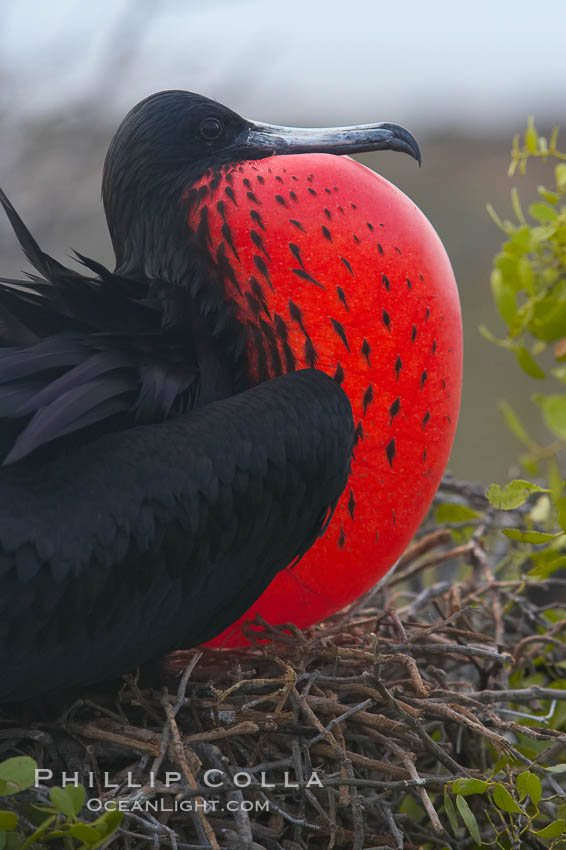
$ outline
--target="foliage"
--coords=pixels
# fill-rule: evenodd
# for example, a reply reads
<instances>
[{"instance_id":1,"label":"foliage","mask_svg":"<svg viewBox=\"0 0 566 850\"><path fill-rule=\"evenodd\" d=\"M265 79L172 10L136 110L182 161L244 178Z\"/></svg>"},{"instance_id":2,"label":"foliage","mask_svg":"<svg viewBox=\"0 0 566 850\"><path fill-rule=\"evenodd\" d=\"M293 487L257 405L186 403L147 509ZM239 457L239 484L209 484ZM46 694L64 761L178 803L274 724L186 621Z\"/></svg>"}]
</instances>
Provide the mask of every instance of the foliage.
<instances>
[{"instance_id":1,"label":"foliage","mask_svg":"<svg viewBox=\"0 0 566 850\"><path fill-rule=\"evenodd\" d=\"M492 830L490 840L483 834L483 844L491 844L498 847L519 847L529 843L529 839L542 839L549 842L547 846L551 848L561 846L566 832L566 805L561 806L558 812L560 816L551 820L541 812L539 805L543 797L543 787L537 775L530 770L523 770L510 782L497 781L494 777L487 781L474 778L457 780L445 788L444 807L452 831L457 838L463 824L476 845L482 845L482 834L474 809L481 811L482 818L487 818ZM473 797L476 803L472 808L467 797ZM498 768L503 768L504 759L498 763Z\"/></svg>"},{"instance_id":2,"label":"foliage","mask_svg":"<svg viewBox=\"0 0 566 850\"><path fill-rule=\"evenodd\" d=\"M23 804L0 810L0 850L26 850L32 848L62 847L66 850L92 850L106 846L120 825L124 814L114 809L108 810L95 820L89 822L78 818L86 800L86 789L81 784L50 788L49 801L42 804ZM9 758L0 764L0 797L11 798L33 788L38 766L35 760L28 756Z\"/></svg>"},{"instance_id":3,"label":"foliage","mask_svg":"<svg viewBox=\"0 0 566 850\"><path fill-rule=\"evenodd\" d=\"M481 332L490 340L513 354L522 370L536 382L552 382L549 392L532 394L552 438L548 445L541 445L529 433L511 406L505 401L501 406L508 427L525 449L519 459L528 474L534 476L545 474L549 487L542 488L527 481L513 481L503 488L493 484L486 493L491 503L497 509L512 510L521 507L532 494L539 494L522 528L509 528L504 533L510 538L529 547L525 551L534 564L530 574L539 578L548 577L566 564L566 492L560 466L566 443L566 278L566 154L558 150L558 128L554 129L550 141L539 135L531 118L521 144L518 136L514 138L509 174L524 174L531 158L553 163L553 180L551 186L538 186L539 198L528 206L528 219L524 212L516 189L512 189L512 200L516 221L501 220L492 207L487 206L491 216L507 237L500 252L495 258L491 279L492 292L499 313L507 327L507 334L502 340L483 327Z\"/></svg>"},{"instance_id":4,"label":"foliage","mask_svg":"<svg viewBox=\"0 0 566 850\"><path fill-rule=\"evenodd\" d=\"M566 155L557 149L558 129L554 130L550 141L539 135L531 118L522 143L517 135L514 140L509 174L524 174L531 158L553 163L552 187L538 186L538 198L531 203L525 216L516 188L511 191L516 221L501 220L490 205L488 211L507 238L495 259L490 282L495 303L508 332L500 339L484 327L480 330L487 339L513 354L519 366L534 383L551 384L547 392L533 393L533 402L539 407L544 423L552 435L547 445L540 445L530 434L508 402L500 404L507 426L524 448L519 461L527 474L538 478L538 483L520 478L501 486L492 483L485 494L492 508L508 513L507 526L501 529L509 542L507 552L497 567L498 576L517 577L527 564L527 583L537 584L548 580L566 564L566 490L561 465L566 444L566 236ZM540 770L542 750L533 749L531 741L519 735L518 748L524 762L501 753L488 776L460 779L445 786L443 812L456 839L467 833L475 847L490 846L505 848L528 846L566 847L566 805L559 787L554 784L555 795L549 795ZM436 508L436 521L450 521L457 540L473 540L478 528L487 531L479 513L441 505ZM555 648L566 644L564 610L552 605L542 613L549 627L540 624L529 640L540 640ZM539 686L545 682L546 656L542 650L531 671L516 667L510 678L510 687ZM525 715L517 704L513 711L528 727L544 726L545 716ZM550 761L543 768L548 778L566 774L566 765ZM564 724L566 713L562 707L552 723L557 730ZM565 680L554 681L550 686L563 692Z\"/></svg>"}]
</instances>

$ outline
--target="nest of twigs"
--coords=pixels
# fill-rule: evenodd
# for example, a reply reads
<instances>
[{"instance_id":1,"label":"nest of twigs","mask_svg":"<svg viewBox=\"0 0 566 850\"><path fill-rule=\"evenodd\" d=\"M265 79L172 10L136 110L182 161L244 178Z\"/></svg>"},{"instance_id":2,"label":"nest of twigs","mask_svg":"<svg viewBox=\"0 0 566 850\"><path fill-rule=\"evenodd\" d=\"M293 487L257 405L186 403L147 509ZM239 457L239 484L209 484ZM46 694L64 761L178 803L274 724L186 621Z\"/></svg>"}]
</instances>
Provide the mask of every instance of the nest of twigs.
<instances>
[{"instance_id":1,"label":"nest of twigs","mask_svg":"<svg viewBox=\"0 0 566 850\"><path fill-rule=\"evenodd\" d=\"M59 785L61 771L79 772L92 797L125 800L126 815L112 848L160 847L244 850L300 850L476 846L466 830L451 836L441 793L454 779L489 776L499 756L507 756L502 782L525 768L539 775L549 801L561 788L544 767L565 760L566 744L564 725L552 723L552 707L562 707L566 692L554 686L565 658L564 620L551 626L541 613L557 606L566 582L556 579L540 583L540 599L526 593L522 578L500 578L496 569L506 555L504 540L495 527L504 520L488 509L478 488L447 481L440 497L478 507L480 517L448 528L424 528L393 574L364 602L303 634L292 626L251 628L252 648L235 652L193 650L171 656L171 665L186 672L171 676L170 690L140 690L132 677L113 698L80 700L56 722L35 723L27 728L14 728L14 717L0 724L0 758L25 753L52 770ZM531 836L524 845L549 846ZM463 525L474 530L454 541ZM525 755L525 740L533 742L533 753ZM550 801L548 819L557 816ZM48 789L33 791L40 800Z\"/></svg>"}]
</instances>

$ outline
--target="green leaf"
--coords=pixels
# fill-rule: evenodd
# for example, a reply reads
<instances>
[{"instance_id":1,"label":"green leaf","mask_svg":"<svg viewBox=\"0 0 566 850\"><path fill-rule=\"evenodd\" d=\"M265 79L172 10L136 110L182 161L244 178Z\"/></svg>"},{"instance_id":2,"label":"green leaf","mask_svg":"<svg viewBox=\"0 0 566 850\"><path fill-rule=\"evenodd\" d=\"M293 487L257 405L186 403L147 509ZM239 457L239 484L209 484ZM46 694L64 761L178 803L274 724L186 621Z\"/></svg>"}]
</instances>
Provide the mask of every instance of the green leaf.
<instances>
[{"instance_id":1,"label":"green leaf","mask_svg":"<svg viewBox=\"0 0 566 850\"><path fill-rule=\"evenodd\" d=\"M555 192L550 191L543 186L538 185L537 189L538 193L549 203L554 205L558 204L559 200L559 195Z\"/></svg>"},{"instance_id":2,"label":"green leaf","mask_svg":"<svg viewBox=\"0 0 566 850\"><path fill-rule=\"evenodd\" d=\"M480 832L477 821L469 806L468 801L461 795L459 793L456 797L456 802L457 808L473 840L480 846L482 842Z\"/></svg>"},{"instance_id":3,"label":"green leaf","mask_svg":"<svg viewBox=\"0 0 566 850\"><path fill-rule=\"evenodd\" d=\"M35 781L35 772L37 768L37 764L35 760L27 756L20 756L8 759L0 763L0 781L7 783L3 793L8 796L16 794L33 786Z\"/></svg>"},{"instance_id":4,"label":"green leaf","mask_svg":"<svg viewBox=\"0 0 566 850\"><path fill-rule=\"evenodd\" d=\"M556 512L557 512L559 525L564 530L566 530L566 494L564 488L565 481L562 478L562 474L555 456L549 463L547 469L547 473L548 483L551 490L552 498Z\"/></svg>"},{"instance_id":5,"label":"green leaf","mask_svg":"<svg viewBox=\"0 0 566 850\"><path fill-rule=\"evenodd\" d=\"M11 831L16 829L18 825L18 816L13 812L6 810L0 810L0 830L5 831Z\"/></svg>"},{"instance_id":6,"label":"green leaf","mask_svg":"<svg viewBox=\"0 0 566 850\"><path fill-rule=\"evenodd\" d=\"M531 448L535 445L535 441L531 438L526 429L509 403L502 401L499 405L508 428L516 438L529 448Z\"/></svg>"},{"instance_id":7,"label":"green leaf","mask_svg":"<svg viewBox=\"0 0 566 850\"><path fill-rule=\"evenodd\" d=\"M472 778L467 778L463 779L459 779L453 782L452 787L453 793L465 796L485 793L489 787L489 782Z\"/></svg>"},{"instance_id":8,"label":"green leaf","mask_svg":"<svg viewBox=\"0 0 566 850\"><path fill-rule=\"evenodd\" d=\"M540 341L548 343L563 339L566 322L566 301L563 296L559 297L555 293L548 295L536 304L533 314L532 322L528 328L537 338Z\"/></svg>"},{"instance_id":9,"label":"green leaf","mask_svg":"<svg viewBox=\"0 0 566 850\"><path fill-rule=\"evenodd\" d=\"M505 232L506 229L503 222L495 210L491 203L487 203L486 208L489 215L498 228Z\"/></svg>"},{"instance_id":10,"label":"green leaf","mask_svg":"<svg viewBox=\"0 0 566 850\"><path fill-rule=\"evenodd\" d=\"M493 799L497 806L503 811L509 813L519 813L522 811L520 807L507 790L501 783L497 783L493 789Z\"/></svg>"},{"instance_id":11,"label":"green leaf","mask_svg":"<svg viewBox=\"0 0 566 850\"><path fill-rule=\"evenodd\" d=\"M522 287L529 295L534 296L535 294L535 282L534 271L532 265L525 257L521 257L518 264L518 270L520 282Z\"/></svg>"},{"instance_id":12,"label":"green leaf","mask_svg":"<svg viewBox=\"0 0 566 850\"><path fill-rule=\"evenodd\" d=\"M456 808L448 792L448 787L445 785L444 792L444 806L450 825L455 836L457 836L459 828Z\"/></svg>"},{"instance_id":13,"label":"green leaf","mask_svg":"<svg viewBox=\"0 0 566 850\"><path fill-rule=\"evenodd\" d=\"M558 212L552 207L544 203L540 202L538 203L533 203L529 209L530 216L543 224L555 222L558 217Z\"/></svg>"},{"instance_id":14,"label":"green leaf","mask_svg":"<svg viewBox=\"0 0 566 850\"><path fill-rule=\"evenodd\" d=\"M536 225L530 229L530 235L533 243L540 244L546 243L555 236L556 226L551 224L549 225Z\"/></svg>"},{"instance_id":15,"label":"green leaf","mask_svg":"<svg viewBox=\"0 0 566 850\"><path fill-rule=\"evenodd\" d=\"M518 220L522 225L526 225L526 221L521 207L518 190L514 187L511 191L511 197L513 209L516 216Z\"/></svg>"},{"instance_id":16,"label":"green leaf","mask_svg":"<svg viewBox=\"0 0 566 850\"><path fill-rule=\"evenodd\" d=\"M538 804L542 796L542 786L540 780L535 774L528 770L526 770L518 775L516 781L517 790L519 791L521 801L529 796L533 804L538 807Z\"/></svg>"},{"instance_id":17,"label":"green leaf","mask_svg":"<svg viewBox=\"0 0 566 850\"><path fill-rule=\"evenodd\" d=\"M561 837L564 834L566 823L562 818L553 822L542 829L534 832L537 837L544 839L552 839Z\"/></svg>"},{"instance_id":18,"label":"green leaf","mask_svg":"<svg viewBox=\"0 0 566 850\"><path fill-rule=\"evenodd\" d=\"M544 617L553 625L556 623L566 619L566 608L559 608L551 607L541 612Z\"/></svg>"},{"instance_id":19,"label":"green leaf","mask_svg":"<svg viewBox=\"0 0 566 850\"><path fill-rule=\"evenodd\" d=\"M535 531L531 531L523 532L517 529L504 529L502 533L510 539L522 542L537 544L547 543L562 535L564 532L552 533L547 533Z\"/></svg>"},{"instance_id":20,"label":"green leaf","mask_svg":"<svg viewBox=\"0 0 566 850\"><path fill-rule=\"evenodd\" d=\"M566 163L559 163L555 168L555 178L557 189L561 192L566 191Z\"/></svg>"},{"instance_id":21,"label":"green leaf","mask_svg":"<svg viewBox=\"0 0 566 850\"><path fill-rule=\"evenodd\" d=\"M538 141L538 134L534 125L534 120L531 115L528 120L528 125L525 134L525 146L529 153L536 153L537 149Z\"/></svg>"},{"instance_id":22,"label":"green leaf","mask_svg":"<svg viewBox=\"0 0 566 850\"><path fill-rule=\"evenodd\" d=\"M478 518L480 513L464 505L460 505L452 503L440 503L436 509L436 519L439 524L448 523L458 523Z\"/></svg>"},{"instance_id":23,"label":"green leaf","mask_svg":"<svg viewBox=\"0 0 566 850\"><path fill-rule=\"evenodd\" d=\"M89 824L79 822L71 825L69 832L72 837L88 845L96 842L105 837L101 832Z\"/></svg>"},{"instance_id":24,"label":"green leaf","mask_svg":"<svg viewBox=\"0 0 566 850\"><path fill-rule=\"evenodd\" d=\"M530 482L518 479L514 479L503 488L493 483L486 491L486 496L491 505L497 509L506 510L512 510L522 506L531 493L539 492L540 493L549 492L548 490Z\"/></svg>"},{"instance_id":25,"label":"green leaf","mask_svg":"<svg viewBox=\"0 0 566 850\"><path fill-rule=\"evenodd\" d=\"M534 399L541 409L545 423L550 430L557 436L566 440L566 395L548 395L550 396L535 395Z\"/></svg>"},{"instance_id":26,"label":"green leaf","mask_svg":"<svg viewBox=\"0 0 566 850\"><path fill-rule=\"evenodd\" d=\"M68 830L63 828L55 828L50 830L48 834L48 840L51 841L56 838L68 838Z\"/></svg>"},{"instance_id":27,"label":"green leaf","mask_svg":"<svg viewBox=\"0 0 566 850\"><path fill-rule=\"evenodd\" d=\"M95 820L92 824L96 829L103 833L105 839L119 827L124 817L124 813L116 809L112 809L105 812Z\"/></svg>"},{"instance_id":28,"label":"green leaf","mask_svg":"<svg viewBox=\"0 0 566 850\"><path fill-rule=\"evenodd\" d=\"M71 785L67 785L64 789L73 806L74 813L75 817L79 814L86 800L86 790L83 785L76 785L78 786Z\"/></svg>"},{"instance_id":29,"label":"green leaf","mask_svg":"<svg viewBox=\"0 0 566 850\"><path fill-rule=\"evenodd\" d=\"M524 346L520 345L513 350L520 366L525 373L531 377L539 379L544 379L546 375L536 361Z\"/></svg>"},{"instance_id":30,"label":"green leaf","mask_svg":"<svg viewBox=\"0 0 566 850\"><path fill-rule=\"evenodd\" d=\"M491 278L492 293L498 310L503 320L510 326L517 312L516 296L513 288L504 281L501 270L496 268L492 271Z\"/></svg>"},{"instance_id":31,"label":"green leaf","mask_svg":"<svg viewBox=\"0 0 566 850\"><path fill-rule=\"evenodd\" d=\"M552 497L554 501L562 497L564 486L561 470L555 458L554 458L549 465L547 476L548 478L548 485L550 489Z\"/></svg>"},{"instance_id":32,"label":"green leaf","mask_svg":"<svg viewBox=\"0 0 566 850\"><path fill-rule=\"evenodd\" d=\"M513 211L517 217L518 222L521 224L526 225L525 217L523 211L521 207L521 202L519 199L519 191L514 186L511 190L511 202L513 206Z\"/></svg>"},{"instance_id":33,"label":"green leaf","mask_svg":"<svg viewBox=\"0 0 566 850\"><path fill-rule=\"evenodd\" d=\"M503 247L503 253L499 254L497 259L503 255L510 254L514 256L517 260L527 255L532 249L531 229L525 222L524 225L513 230L508 241ZM507 281L512 285L517 285L517 293L520 289L520 281ZM518 275L517 263L515 260L515 265L513 271L513 277Z\"/></svg>"},{"instance_id":34,"label":"green leaf","mask_svg":"<svg viewBox=\"0 0 566 850\"><path fill-rule=\"evenodd\" d=\"M566 496L562 496L558 498L555 498L554 503L555 508L557 512L559 524L563 531L566 531Z\"/></svg>"},{"instance_id":35,"label":"green leaf","mask_svg":"<svg viewBox=\"0 0 566 850\"><path fill-rule=\"evenodd\" d=\"M527 574L540 579L546 579L553 575L557 570L566 567L566 555L557 555L556 557L537 563L535 567L527 573Z\"/></svg>"},{"instance_id":36,"label":"green leaf","mask_svg":"<svg viewBox=\"0 0 566 850\"><path fill-rule=\"evenodd\" d=\"M500 280L515 293L521 292L518 269L518 262L520 257L524 255L525 251L523 250L519 236L520 231L518 231L505 243L503 251L495 257L494 266L494 270L500 271ZM492 280L497 282L497 275Z\"/></svg>"},{"instance_id":37,"label":"green leaf","mask_svg":"<svg viewBox=\"0 0 566 850\"><path fill-rule=\"evenodd\" d=\"M63 788L56 786L51 788L50 793L50 798L51 802L57 811L69 817L73 818L75 815L75 806L73 798L68 792L71 787L67 788Z\"/></svg>"},{"instance_id":38,"label":"green leaf","mask_svg":"<svg viewBox=\"0 0 566 850\"><path fill-rule=\"evenodd\" d=\"M556 774L566 773L566 762L561 764L547 766L545 769L549 772Z\"/></svg>"},{"instance_id":39,"label":"green leaf","mask_svg":"<svg viewBox=\"0 0 566 850\"><path fill-rule=\"evenodd\" d=\"M510 761L508 755L501 755L498 759L493 767L492 773L492 777L498 773L502 771L509 765Z\"/></svg>"}]
</instances>

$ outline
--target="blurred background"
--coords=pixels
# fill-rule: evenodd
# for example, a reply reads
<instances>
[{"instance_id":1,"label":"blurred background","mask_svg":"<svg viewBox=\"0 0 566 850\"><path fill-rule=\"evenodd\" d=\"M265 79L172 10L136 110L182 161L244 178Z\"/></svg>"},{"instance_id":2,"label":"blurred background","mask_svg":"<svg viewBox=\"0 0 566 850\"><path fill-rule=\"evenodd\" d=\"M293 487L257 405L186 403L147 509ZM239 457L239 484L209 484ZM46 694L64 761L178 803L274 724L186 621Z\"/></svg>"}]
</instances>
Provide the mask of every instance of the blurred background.
<instances>
[{"instance_id":1,"label":"blurred background","mask_svg":"<svg viewBox=\"0 0 566 850\"><path fill-rule=\"evenodd\" d=\"M111 252L100 199L100 177L106 147L122 115L141 98L159 89L184 88L220 100L245 116L268 122L312 126L384 120L404 124L418 136L424 153L420 171L410 159L387 153L360 156L361 160L400 186L425 212L443 239L460 285L465 327L465 374L462 413L450 468L456 475L489 482L506 478L518 451L498 412L497 399L508 398L535 434L540 433L539 417L529 401L537 381L520 374L512 357L487 342L478 333L479 323L500 331L488 284L492 258L503 239L484 209L489 200L502 216L511 216L510 189L517 184L525 198L532 198L537 185L549 180L544 165L530 169L526 178L506 176L512 135L525 129L527 115L534 115L540 133L562 123L562 149L566 148L566 4L561 0L547 0L540 8L524 0L479 0L465 6L446 0L383 3L378 0L288 0L284 3L265 0L99 0L93 5L74 0L0 0L0 182L46 251L65 261L71 247L111 264ZM13 275L25 265L4 219L0 221L1 272Z\"/></svg>"}]
</instances>

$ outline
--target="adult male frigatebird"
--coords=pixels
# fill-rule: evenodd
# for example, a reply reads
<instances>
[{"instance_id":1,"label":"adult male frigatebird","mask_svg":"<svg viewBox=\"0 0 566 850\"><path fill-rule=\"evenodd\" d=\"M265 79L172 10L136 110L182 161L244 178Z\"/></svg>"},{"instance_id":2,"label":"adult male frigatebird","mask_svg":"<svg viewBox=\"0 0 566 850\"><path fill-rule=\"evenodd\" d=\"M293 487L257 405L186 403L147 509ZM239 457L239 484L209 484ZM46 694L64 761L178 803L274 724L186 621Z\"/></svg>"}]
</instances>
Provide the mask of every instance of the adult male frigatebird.
<instances>
[{"instance_id":1,"label":"adult male frigatebird","mask_svg":"<svg viewBox=\"0 0 566 850\"><path fill-rule=\"evenodd\" d=\"M42 252L3 193L0 199L34 271L26 280L4 280L1 285L0 414L0 582L0 699L32 698L44 692L114 677L171 649L193 645L215 636L247 609L280 570L299 559L326 527L348 479L354 435L351 408L335 363L335 381L314 367L326 356L307 327L309 298L316 294L336 337L349 349L343 326L319 300L330 291L349 314L355 305L334 279L334 271L311 274L312 252L298 245L309 224L295 216L293 205L339 189L332 184L315 190L311 171L300 184L302 153L311 167L313 152L342 153L380 149L399 150L419 158L418 144L407 130L391 123L332 129L296 130L250 122L211 100L184 91L167 91L147 98L128 113L111 142L104 167L103 200L116 258L115 272L79 254L87 274L70 270ZM277 231L268 234L260 195L265 184L285 184L283 161L289 165L289 182L272 200L297 238L282 236L287 262L276 256ZM275 300L291 282L296 292L282 313ZM236 226L245 226L251 265L240 251ZM328 248L338 234L323 222L318 234ZM381 356L366 345L360 352L368 364ZM340 255L344 271L355 277L349 258ZM323 211L328 222L332 219L329 200ZM229 220L235 209L242 213L240 222Z\"/></svg>"}]
</instances>

